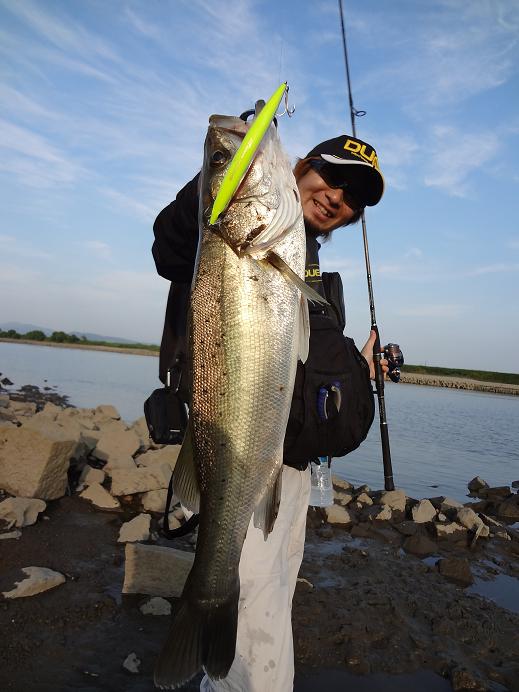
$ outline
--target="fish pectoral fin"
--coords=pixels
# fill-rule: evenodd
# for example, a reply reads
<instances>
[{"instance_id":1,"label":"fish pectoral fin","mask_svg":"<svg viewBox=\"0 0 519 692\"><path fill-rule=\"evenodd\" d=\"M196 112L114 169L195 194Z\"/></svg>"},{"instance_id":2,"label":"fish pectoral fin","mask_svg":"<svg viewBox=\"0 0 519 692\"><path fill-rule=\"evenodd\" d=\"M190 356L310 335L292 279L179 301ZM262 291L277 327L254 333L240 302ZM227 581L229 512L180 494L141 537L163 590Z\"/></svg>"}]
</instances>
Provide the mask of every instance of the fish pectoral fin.
<instances>
[{"instance_id":1,"label":"fish pectoral fin","mask_svg":"<svg viewBox=\"0 0 519 692\"><path fill-rule=\"evenodd\" d=\"M173 489L175 494L186 508L195 513L199 513L200 501L200 492L193 455L192 432L192 425L191 420L189 420L184 439L173 473Z\"/></svg>"},{"instance_id":2,"label":"fish pectoral fin","mask_svg":"<svg viewBox=\"0 0 519 692\"><path fill-rule=\"evenodd\" d=\"M328 301L313 289L305 283L305 281L298 276L281 257L272 251L271 251L266 254L264 261L268 263L279 271L285 278L288 281L295 285L308 300L324 305L329 305Z\"/></svg>"},{"instance_id":3,"label":"fish pectoral fin","mask_svg":"<svg viewBox=\"0 0 519 692\"><path fill-rule=\"evenodd\" d=\"M301 295L300 298L300 302L298 318L298 356L301 362L305 363L308 357L309 349L310 327L309 317L308 302L305 296Z\"/></svg>"},{"instance_id":4,"label":"fish pectoral fin","mask_svg":"<svg viewBox=\"0 0 519 692\"><path fill-rule=\"evenodd\" d=\"M282 482L282 463L281 463L274 481L267 489L254 511L254 526L263 530L265 541L273 529L278 513L281 496Z\"/></svg>"}]
</instances>

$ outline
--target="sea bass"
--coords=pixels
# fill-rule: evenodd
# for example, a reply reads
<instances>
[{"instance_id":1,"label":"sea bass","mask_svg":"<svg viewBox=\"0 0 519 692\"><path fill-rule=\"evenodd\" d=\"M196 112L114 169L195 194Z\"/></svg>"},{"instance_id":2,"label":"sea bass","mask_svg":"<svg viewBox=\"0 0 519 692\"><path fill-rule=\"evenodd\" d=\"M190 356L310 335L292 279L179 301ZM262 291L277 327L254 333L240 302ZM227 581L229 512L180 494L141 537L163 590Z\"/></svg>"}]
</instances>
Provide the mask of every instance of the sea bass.
<instances>
[{"instance_id":1,"label":"sea bass","mask_svg":"<svg viewBox=\"0 0 519 692\"><path fill-rule=\"evenodd\" d=\"M155 683L162 688L177 688L203 668L213 680L226 677L235 655L240 582L238 568L244 539L253 513L255 525L263 528L266 536L272 528L279 498L284 436L290 408L298 357L305 360L308 350L309 327L307 298L310 294L303 281L305 266L305 229L297 186L288 160L281 147L275 124L270 126L246 176L226 211L215 226L209 223L212 204L227 169L249 126L237 117L213 115L209 122L200 187L200 238L188 319L189 356L191 393L190 422L174 473L174 490L185 506L199 513L199 531L194 563L173 618L170 636L161 653L155 672Z\"/></svg>"}]
</instances>

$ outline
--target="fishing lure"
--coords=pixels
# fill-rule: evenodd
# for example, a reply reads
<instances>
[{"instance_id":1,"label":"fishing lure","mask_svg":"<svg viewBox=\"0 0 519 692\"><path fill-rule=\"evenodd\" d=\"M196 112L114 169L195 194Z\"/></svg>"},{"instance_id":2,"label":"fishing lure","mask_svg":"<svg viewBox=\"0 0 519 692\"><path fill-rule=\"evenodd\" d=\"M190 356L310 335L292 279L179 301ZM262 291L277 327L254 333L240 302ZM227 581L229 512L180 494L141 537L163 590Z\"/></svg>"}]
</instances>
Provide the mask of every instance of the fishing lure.
<instances>
[{"instance_id":1,"label":"fishing lure","mask_svg":"<svg viewBox=\"0 0 519 692\"><path fill-rule=\"evenodd\" d=\"M214 224L226 209L243 178L261 142L275 115L280 102L288 87L285 81L275 91L254 119L241 144L233 158L225 175L214 202L210 218L210 224Z\"/></svg>"}]
</instances>

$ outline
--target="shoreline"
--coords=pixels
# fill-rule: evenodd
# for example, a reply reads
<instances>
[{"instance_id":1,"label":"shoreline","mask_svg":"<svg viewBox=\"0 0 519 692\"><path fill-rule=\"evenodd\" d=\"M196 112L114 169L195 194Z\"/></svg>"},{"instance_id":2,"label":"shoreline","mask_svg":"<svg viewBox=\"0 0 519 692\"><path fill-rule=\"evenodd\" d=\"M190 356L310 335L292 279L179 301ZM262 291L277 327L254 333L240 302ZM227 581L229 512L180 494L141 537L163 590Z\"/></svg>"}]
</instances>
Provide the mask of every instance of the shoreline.
<instances>
[{"instance_id":1,"label":"shoreline","mask_svg":"<svg viewBox=\"0 0 519 692\"><path fill-rule=\"evenodd\" d=\"M428 386L443 387L478 392L519 396L519 385L487 382L465 378L413 373L402 371L400 383ZM109 346L90 344L76 344L53 342L43 342L24 339L18 339L0 338L0 342L40 346L111 352L122 354L159 357L159 351L127 347Z\"/></svg>"}]
</instances>

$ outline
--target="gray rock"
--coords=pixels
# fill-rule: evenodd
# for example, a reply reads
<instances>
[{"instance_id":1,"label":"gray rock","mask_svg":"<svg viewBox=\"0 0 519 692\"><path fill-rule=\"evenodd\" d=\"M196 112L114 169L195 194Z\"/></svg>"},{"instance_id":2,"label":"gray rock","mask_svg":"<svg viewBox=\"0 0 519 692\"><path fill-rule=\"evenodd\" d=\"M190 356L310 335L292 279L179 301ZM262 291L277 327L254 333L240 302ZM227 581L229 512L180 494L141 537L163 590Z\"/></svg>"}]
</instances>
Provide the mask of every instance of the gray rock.
<instances>
[{"instance_id":1,"label":"gray rock","mask_svg":"<svg viewBox=\"0 0 519 692\"><path fill-rule=\"evenodd\" d=\"M450 522L445 524L435 523L434 526L437 538L443 540L447 539L456 540L460 540L466 537L467 533L467 529L460 524L456 522Z\"/></svg>"},{"instance_id":2,"label":"gray rock","mask_svg":"<svg viewBox=\"0 0 519 692\"><path fill-rule=\"evenodd\" d=\"M339 489L342 490L349 491L354 489L354 486L349 482L333 474L332 479L332 483L334 487Z\"/></svg>"},{"instance_id":3,"label":"gray rock","mask_svg":"<svg viewBox=\"0 0 519 692\"><path fill-rule=\"evenodd\" d=\"M193 565L194 553L182 551L167 547L155 546L139 543L127 543L125 549L125 572L122 592L145 594L153 596L174 597L179 597L183 590L186 579Z\"/></svg>"},{"instance_id":4,"label":"gray rock","mask_svg":"<svg viewBox=\"0 0 519 692\"><path fill-rule=\"evenodd\" d=\"M385 505L394 510L398 510L404 512L406 507L406 496L404 491L399 489L391 491L383 491L380 496L379 500L379 504Z\"/></svg>"},{"instance_id":5,"label":"gray rock","mask_svg":"<svg viewBox=\"0 0 519 692\"><path fill-rule=\"evenodd\" d=\"M471 509L467 507L463 507L457 510L457 521L463 526L469 530L475 531L478 537L488 537L490 532L488 527L478 515Z\"/></svg>"},{"instance_id":6,"label":"gray rock","mask_svg":"<svg viewBox=\"0 0 519 692\"><path fill-rule=\"evenodd\" d=\"M134 652L132 652L127 656L122 665L125 669L134 674L139 673L139 669L142 661L138 658Z\"/></svg>"},{"instance_id":7,"label":"gray rock","mask_svg":"<svg viewBox=\"0 0 519 692\"><path fill-rule=\"evenodd\" d=\"M51 423L53 427L45 432L29 429L24 426L3 431L0 443L0 487L14 495L28 498L53 499L61 497L65 494L68 483L67 473L71 458L77 446L77 440L69 437L55 425Z\"/></svg>"},{"instance_id":8,"label":"gray rock","mask_svg":"<svg viewBox=\"0 0 519 692\"><path fill-rule=\"evenodd\" d=\"M453 692L489 692L489 687L473 673L461 668L458 668L451 672L451 680Z\"/></svg>"},{"instance_id":9,"label":"gray rock","mask_svg":"<svg viewBox=\"0 0 519 692\"><path fill-rule=\"evenodd\" d=\"M179 445L168 445L160 449L150 450L136 458L136 462L138 466L151 467L164 464L168 464L173 472L181 446Z\"/></svg>"},{"instance_id":10,"label":"gray rock","mask_svg":"<svg viewBox=\"0 0 519 692\"><path fill-rule=\"evenodd\" d=\"M17 582L15 588L1 594L6 598L11 599L23 597L29 597L56 587L66 581L64 575L47 568L32 566L21 569L28 577Z\"/></svg>"},{"instance_id":11,"label":"gray rock","mask_svg":"<svg viewBox=\"0 0 519 692\"><path fill-rule=\"evenodd\" d=\"M83 469L80 476L79 480L78 487L82 489L87 486L96 483L102 485L105 479L106 475L102 469L98 469L94 468L87 464Z\"/></svg>"},{"instance_id":12,"label":"gray rock","mask_svg":"<svg viewBox=\"0 0 519 692\"><path fill-rule=\"evenodd\" d=\"M126 495L145 492L162 489L168 487L171 474L170 465L164 464L158 467L144 468L136 468L133 470L125 470L115 469L112 473L112 481L111 494L117 496Z\"/></svg>"},{"instance_id":13,"label":"gray rock","mask_svg":"<svg viewBox=\"0 0 519 692\"><path fill-rule=\"evenodd\" d=\"M329 523L334 524L341 524L347 526L353 525L354 521L354 515L345 508L339 505L334 504L334 505L325 508L327 519Z\"/></svg>"},{"instance_id":14,"label":"gray rock","mask_svg":"<svg viewBox=\"0 0 519 692\"><path fill-rule=\"evenodd\" d=\"M419 530L419 526L412 521L404 521L394 526L402 535L407 536L412 536L416 534Z\"/></svg>"},{"instance_id":15,"label":"gray rock","mask_svg":"<svg viewBox=\"0 0 519 692\"><path fill-rule=\"evenodd\" d=\"M472 584L474 580L470 568L468 560L464 558L455 558L453 557L440 559L437 563L439 573L447 579L464 587Z\"/></svg>"},{"instance_id":16,"label":"gray rock","mask_svg":"<svg viewBox=\"0 0 519 692\"><path fill-rule=\"evenodd\" d=\"M369 494L371 491L370 487L366 484L363 484L357 488L355 492L359 494L360 494L364 493Z\"/></svg>"},{"instance_id":17,"label":"gray rock","mask_svg":"<svg viewBox=\"0 0 519 692\"><path fill-rule=\"evenodd\" d=\"M19 530L13 530L15 531L11 531L4 533L0 533L0 540L15 539L19 539L23 533Z\"/></svg>"},{"instance_id":18,"label":"gray rock","mask_svg":"<svg viewBox=\"0 0 519 692\"><path fill-rule=\"evenodd\" d=\"M452 510L456 510L464 506L462 503L454 499L448 497L444 497L441 502L439 507L440 511L445 513Z\"/></svg>"},{"instance_id":19,"label":"gray rock","mask_svg":"<svg viewBox=\"0 0 519 692\"><path fill-rule=\"evenodd\" d=\"M509 498L505 500L498 506L497 513L499 516L504 518L508 520L519 521L519 494L516 494Z\"/></svg>"},{"instance_id":20,"label":"gray rock","mask_svg":"<svg viewBox=\"0 0 519 692\"><path fill-rule=\"evenodd\" d=\"M140 449L140 439L133 430L114 429L111 426L108 430L104 430L92 454L98 459L106 461L113 469L119 460L126 460L134 455Z\"/></svg>"},{"instance_id":21,"label":"gray rock","mask_svg":"<svg viewBox=\"0 0 519 692\"><path fill-rule=\"evenodd\" d=\"M345 508L353 499L353 493L345 491L338 490L340 491L334 491L334 501Z\"/></svg>"},{"instance_id":22,"label":"gray rock","mask_svg":"<svg viewBox=\"0 0 519 692\"><path fill-rule=\"evenodd\" d=\"M43 500L37 499L33 499L22 497L13 497L7 499L0 503L0 518L9 523L9 529L13 526L20 528L26 526L32 525L37 521L39 513L43 512L46 508L46 504Z\"/></svg>"},{"instance_id":23,"label":"gray rock","mask_svg":"<svg viewBox=\"0 0 519 692\"><path fill-rule=\"evenodd\" d=\"M511 487L515 489L519 489L519 480L517 480L512 482Z\"/></svg>"},{"instance_id":24,"label":"gray rock","mask_svg":"<svg viewBox=\"0 0 519 692\"><path fill-rule=\"evenodd\" d=\"M150 531L151 516L148 514L140 514L122 525L119 533L118 542L121 543L125 543L141 541L145 541L149 539Z\"/></svg>"},{"instance_id":25,"label":"gray rock","mask_svg":"<svg viewBox=\"0 0 519 692\"><path fill-rule=\"evenodd\" d=\"M365 492L361 492L356 498L356 503L360 504L360 507L365 506L369 506L373 505L373 501L369 495Z\"/></svg>"},{"instance_id":26,"label":"gray rock","mask_svg":"<svg viewBox=\"0 0 519 692\"><path fill-rule=\"evenodd\" d=\"M406 552L422 558L428 556L438 553L438 545L425 535L418 534L407 537L403 544L403 548Z\"/></svg>"},{"instance_id":27,"label":"gray rock","mask_svg":"<svg viewBox=\"0 0 519 692\"><path fill-rule=\"evenodd\" d=\"M141 606L140 607L140 611L145 615L154 615L158 616L171 614L171 604L165 599L161 597L153 597L148 601Z\"/></svg>"},{"instance_id":28,"label":"gray rock","mask_svg":"<svg viewBox=\"0 0 519 692\"><path fill-rule=\"evenodd\" d=\"M9 405L10 400L8 395L6 395L0 394L0 408L7 408Z\"/></svg>"},{"instance_id":29,"label":"gray rock","mask_svg":"<svg viewBox=\"0 0 519 692\"><path fill-rule=\"evenodd\" d=\"M428 499L423 499L418 502L411 510L412 518L416 523L425 523L433 520L436 515L436 510Z\"/></svg>"},{"instance_id":30,"label":"gray rock","mask_svg":"<svg viewBox=\"0 0 519 692\"><path fill-rule=\"evenodd\" d=\"M167 498L167 489L160 489L143 493L141 500L142 508L147 511L154 512L164 512ZM178 499L173 496L171 506L173 506L178 503Z\"/></svg>"},{"instance_id":31,"label":"gray rock","mask_svg":"<svg viewBox=\"0 0 519 692\"><path fill-rule=\"evenodd\" d=\"M95 408L94 415L97 418L101 418L112 420L120 420L121 416L115 407L111 405L100 405Z\"/></svg>"},{"instance_id":32,"label":"gray rock","mask_svg":"<svg viewBox=\"0 0 519 692\"><path fill-rule=\"evenodd\" d=\"M389 521L393 519L394 513L399 510L394 510L388 505L383 505L381 508L377 507L369 508L373 510L369 514L369 520L384 521Z\"/></svg>"},{"instance_id":33,"label":"gray rock","mask_svg":"<svg viewBox=\"0 0 519 692\"><path fill-rule=\"evenodd\" d=\"M484 488L488 488L489 486L487 482L482 479L478 476L474 477L467 485L469 491L473 492L477 492Z\"/></svg>"},{"instance_id":34,"label":"gray rock","mask_svg":"<svg viewBox=\"0 0 519 692\"><path fill-rule=\"evenodd\" d=\"M93 504L101 509L106 509L111 510L120 508L120 502L115 498L104 488L98 483L93 482L84 491L80 493L80 497L89 501Z\"/></svg>"}]
</instances>

